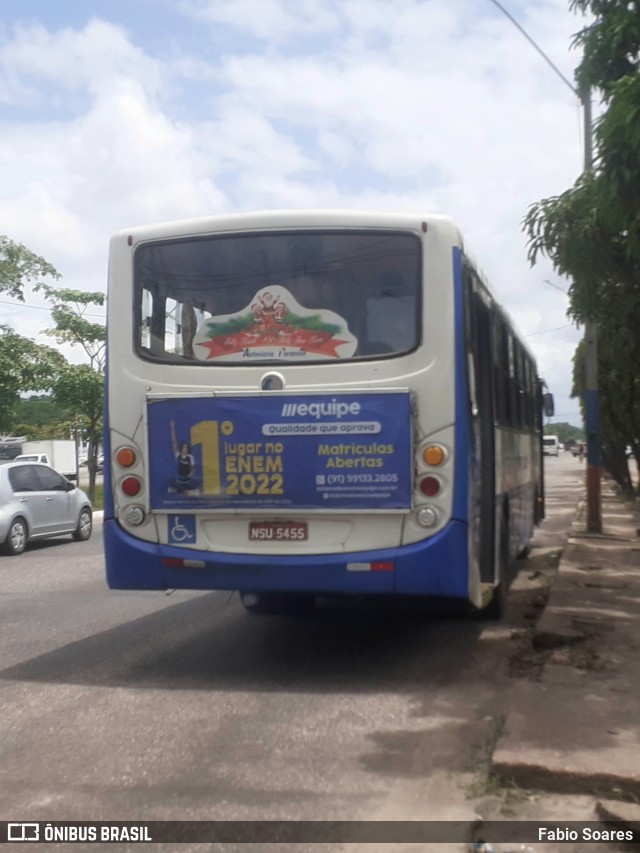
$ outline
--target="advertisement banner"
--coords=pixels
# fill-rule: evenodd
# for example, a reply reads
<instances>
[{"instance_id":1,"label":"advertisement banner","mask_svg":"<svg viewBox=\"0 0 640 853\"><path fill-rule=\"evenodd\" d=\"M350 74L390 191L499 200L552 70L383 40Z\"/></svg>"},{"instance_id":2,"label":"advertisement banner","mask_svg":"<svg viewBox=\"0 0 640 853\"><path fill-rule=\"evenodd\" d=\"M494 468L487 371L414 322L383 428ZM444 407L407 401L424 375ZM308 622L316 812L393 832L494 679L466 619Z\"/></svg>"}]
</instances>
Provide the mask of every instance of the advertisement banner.
<instances>
[{"instance_id":1,"label":"advertisement banner","mask_svg":"<svg viewBox=\"0 0 640 853\"><path fill-rule=\"evenodd\" d=\"M148 435L151 508L173 510L196 509L409 509L411 505L412 475L410 400L408 391L370 394L302 395L262 395L148 400Z\"/></svg>"}]
</instances>

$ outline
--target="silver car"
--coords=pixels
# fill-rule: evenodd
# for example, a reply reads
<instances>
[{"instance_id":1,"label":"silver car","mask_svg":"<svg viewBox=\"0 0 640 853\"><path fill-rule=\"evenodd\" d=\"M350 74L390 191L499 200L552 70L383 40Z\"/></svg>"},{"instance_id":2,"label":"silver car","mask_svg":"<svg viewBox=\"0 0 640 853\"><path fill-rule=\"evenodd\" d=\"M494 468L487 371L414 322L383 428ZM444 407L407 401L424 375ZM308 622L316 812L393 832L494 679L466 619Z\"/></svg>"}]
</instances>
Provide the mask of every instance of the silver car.
<instances>
[{"instance_id":1,"label":"silver car","mask_svg":"<svg viewBox=\"0 0 640 853\"><path fill-rule=\"evenodd\" d=\"M86 494L47 464L17 462L0 465L0 543L6 554L21 554L29 541L70 533L76 541L85 541L90 538L92 530L92 507Z\"/></svg>"}]
</instances>

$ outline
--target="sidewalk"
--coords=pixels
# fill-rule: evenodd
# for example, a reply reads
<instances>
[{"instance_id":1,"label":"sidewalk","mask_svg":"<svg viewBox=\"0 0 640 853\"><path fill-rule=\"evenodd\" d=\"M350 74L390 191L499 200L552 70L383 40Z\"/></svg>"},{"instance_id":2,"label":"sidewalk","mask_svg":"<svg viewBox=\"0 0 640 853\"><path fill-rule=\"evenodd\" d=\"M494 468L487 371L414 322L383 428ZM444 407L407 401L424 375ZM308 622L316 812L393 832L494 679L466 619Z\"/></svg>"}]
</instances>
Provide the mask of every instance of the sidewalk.
<instances>
[{"instance_id":1,"label":"sidewalk","mask_svg":"<svg viewBox=\"0 0 640 853\"><path fill-rule=\"evenodd\" d=\"M596 809L602 821L623 820L640 829L640 642L640 523L632 507L617 498L608 480L602 482L603 535L585 534L584 506L579 508L546 607L533 636L534 647L545 650L546 661L539 681L516 680L508 702L504 730L493 754L492 769L504 782L512 782L523 788L551 792L591 795L597 802Z\"/></svg>"}]
</instances>

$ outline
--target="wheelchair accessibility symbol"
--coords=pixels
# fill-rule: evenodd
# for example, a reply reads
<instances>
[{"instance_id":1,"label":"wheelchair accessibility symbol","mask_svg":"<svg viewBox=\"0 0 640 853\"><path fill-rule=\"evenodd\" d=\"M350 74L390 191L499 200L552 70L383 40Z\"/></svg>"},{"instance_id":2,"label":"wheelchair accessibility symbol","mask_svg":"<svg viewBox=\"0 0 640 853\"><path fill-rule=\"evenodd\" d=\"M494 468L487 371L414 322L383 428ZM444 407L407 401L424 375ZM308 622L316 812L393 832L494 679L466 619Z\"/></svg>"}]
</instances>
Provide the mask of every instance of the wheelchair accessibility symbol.
<instances>
[{"instance_id":1,"label":"wheelchair accessibility symbol","mask_svg":"<svg viewBox=\"0 0 640 853\"><path fill-rule=\"evenodd\" d=\"M194 516L186 515L168 515L168 536L170 544L195 544L196 538L196 520Z\"/></svg>"}]
</instances>

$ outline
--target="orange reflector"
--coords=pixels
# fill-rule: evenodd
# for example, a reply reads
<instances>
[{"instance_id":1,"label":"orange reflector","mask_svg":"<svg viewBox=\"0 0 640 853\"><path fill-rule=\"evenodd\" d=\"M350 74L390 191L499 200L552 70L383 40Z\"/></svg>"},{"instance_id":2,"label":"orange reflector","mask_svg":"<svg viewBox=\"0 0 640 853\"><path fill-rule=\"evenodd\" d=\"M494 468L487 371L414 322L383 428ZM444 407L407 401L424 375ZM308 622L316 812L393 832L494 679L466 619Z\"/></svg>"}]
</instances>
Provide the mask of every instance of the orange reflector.
<instances>
[{"instance_id":1,"label":"orange reflector","mask_svg":"<svg viewBox=\"0 0 640 853\"><path fill-rule=\"evenodd\" d=\"M423 450L423 458L426 463L431 466L439 466L445 461L445 451L440 445L432 445Z\"/></svg>"},{"instance_id":2,"label":"orange reflector","mask_svg":"<svg viewBox=\"0 0 640 853\"><path fill-rule=\"evenodd\" d=\"M118 450L116 454L116 460L119 465L123 467L128 468L134 465L136 461L136 455L133 449L128 447L123 447Z\"/></svg>"}]
</instances>

